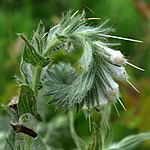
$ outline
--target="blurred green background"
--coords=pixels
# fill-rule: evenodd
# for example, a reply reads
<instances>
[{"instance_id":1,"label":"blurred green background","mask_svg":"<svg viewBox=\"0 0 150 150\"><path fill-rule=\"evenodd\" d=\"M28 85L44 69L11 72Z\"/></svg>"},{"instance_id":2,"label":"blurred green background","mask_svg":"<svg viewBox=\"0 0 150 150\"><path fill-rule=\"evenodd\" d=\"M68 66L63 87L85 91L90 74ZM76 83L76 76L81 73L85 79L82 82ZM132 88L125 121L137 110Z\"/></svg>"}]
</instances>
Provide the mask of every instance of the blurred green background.
<instances>
[{"instance_id":1,"label":"blurred green background","mask_svg":"<svg viewBox=\"0 0 150 150\"><path fill-rule=\"evenodd\" d=\"M0 3L0 104L6 104L10 101L11 97L17 95L18 89L14 79L15 74L19 76L19 65L20 57L23 47L23 42L17 35L17 33L24 33L27 37L31 37L33 30L35 30L39 21L42 20L46 27L47 31L55 24L58 23L61 13L70 9L76 11L77 9L81 10L85 9L88 17L100 17L102 22L110 18L109 26L113 25L116 31L114 35L137 39L144 42L141 44L124 41L121 41L121 45L116 48L120 49L124 55L128 58L130 62L147 70L144 72L139 71L131 67L127 66L127 70L131 78L131 82L140 90L140 94L136 93L131 87L125 84L121 84L122 99L127 109L126 113L118 106L121 113L121 118L117 117L115 111L112 115L112 120L115 140L121 139L124 136L150 130L150 116L149 118L150 110L150 0L1 0ZM76 122L75 122L77 133L82 137L86 139L85 136L90 134L87 128L87 123L82 114L76 116ZM5 121L5 113L1 110L0 127L0 132L4 130L3 124ZM138 149L149 150L150 148L150 142L146 142ZM69 150L69 139L63 143L68 145ZM95 21L91 24L98 24L99 22ZM66 137L65 133L63 133Z\"/></svg>"}]
</instances>

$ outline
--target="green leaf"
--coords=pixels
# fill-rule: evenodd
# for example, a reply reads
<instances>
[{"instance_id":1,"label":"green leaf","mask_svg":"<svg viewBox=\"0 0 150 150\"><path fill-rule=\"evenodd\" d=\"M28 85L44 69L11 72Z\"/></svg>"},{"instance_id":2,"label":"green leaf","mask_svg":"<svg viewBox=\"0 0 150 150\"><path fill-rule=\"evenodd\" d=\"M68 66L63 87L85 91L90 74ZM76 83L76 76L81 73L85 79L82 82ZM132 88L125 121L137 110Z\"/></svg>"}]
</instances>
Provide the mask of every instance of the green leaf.
<instances>
[{"instance_id":1,"label":"green leaf","mask_svg":"<svg viewBox=\"0 0 150 150\"><path fill-rule=\"evenodd\" d=\"M26 136L22 134L14 132L14 131L12 128L9 134L7 139L6 137L6 144L4 149L7 150L28 150L26 149L35 150L48 150L47 145L42 141L41 137L32 138L28 136Z\"/></svg>"},{"instance_id":2,"label":"green leaf","mask_svg":"<svg viewBox=\"0 0 150 150\"><path fill-rule=\"evenodd\" d=\"M49 58L45 58L39 55L35 49L29 42L22 34L19 34L19 35L25 42L26 43L23 55L23 60L27 63L29 63L33 65L34 66L40 66L44 67L45 66L50 62Z\"/></svg>"},{"instance_id":3,"label":"green leaf","mask_svg":"<svg viewBox=\"0 0 150 150\"><path fill-rule=\"evenodd\" d=\"M15 133L12 129L9 135L7 139L6 137L6 142L5 149L8 150L15 150Z\"/></svg>"},{"instance_id":4,"label":"green leaf","mask_svg":"<svg viewBox=\"0 0 150 150\"><path fill-rule=\"evenodd\" d=\"M24 76L24 80L26 80L22 83L25 84L25 83L31 85L32 85L33 81L33 77L32 79L34 72L35 71L32 71L34 66L30 65L32 64L27 63L24 61L23 60L20 64L20 70L23 74L22 75Z\"/></svg>"},{"instance_id":5,"label":"green leaf","mask_svg":"<svg viewBox=\"0 0 150 150\"><path fill-rule=\"evenodd\" d=\"M46 37L47 33L45 33L45 29L44 24L40 21L36 30L33 35L31 42L33 46L37 51L39 54L43 54L46 46L45 42L46 44Z\"/></svg>"},{"instance_id":6,"label":"green leaf","mask_svg":"<svg viewBox=\"0 0 150 150\"><path fill-rule=\"evenodd\" d=\"M47 79L44 83L44 84L46 87L46 96L52 96L50 103L56 102L60 103L65 100L65 99L70 92L70 91L72 88L70 87L73 83L75 80L77 76L75 70L70 64L65 64L61 63L57 65L53 65L50 69L47 70ZM67 99L64 103L64 105L67 105Z\"/></svg>"},{"instance_id":7,"label":"green leaf","mask_svg":"<svg viewBox=\"0 0 150 150\"><path fill-rule=\"evenodd\" d=\"M26 113L32 113L30 114L35 115L36 109L36 105L35 107L36 103L36 100L34 94L32 90L29 86L25 85L21 85L20 89L20 93L18 105L18 110L19 116L20 116Z\"/></svg>"},{"instance_id":8,"label":"green leaf","mask_svg":"<svg viewBox=\"0 0 150 150\"><path fill-rule=\"evenodd\" d=\"M12 129L11 129L9 134L7 138L6 139L6 144L4 149L7 150L25 150L24 147L25 141L24 143L23 135L21 134L16 134L14 130Z\"/></svg>"},{"instance_id":9,"label":"green leaf","mask_svg":"<svg viewBox=\"0 0 150 150\"><path fill-rule=\"evenodd\" d=\"M4 107L6 111L14 121L18 121L19 118L17 117L19 117L16 111L8 106L4 106Z\"/></svg>"},{"instance_id":10,"label":"green leaf","mask_svg":"<svg viewBox=\"0 0 150 150\"><path fill-rule=\"evenodd\" d=\"M109 146L108 150L115 150L113 149L118 150L131 150L137 147L138 146L140 146L138 145L146 140L150 139L150 132L146 132L148 133L142 133L135 135L128 136L123 139L117 143L115 143Z\"/></svg>"},{"instance_id":11,"label":"green leaf","mask_svg":"<svg viewBox=\"0 0 150 150\"><path fill-rule=\"evenodd\" d=\"M46 94L44 95L48 96L52 96L50 103L56 102L58 107L59 108L63 108L66 110L72 109L75 106L80 103L88 103L88 101L84 100L86 96L88 91L91 89L93 82L95 74L95 70L94 68L90 69L89 70L88 72L84 72L78 76L77 75L74 68L68 64L57 64L59 65L54 65L48 70L47 78L44 83L45 87L46 85L46 91L45 89Z\"/></svg>"},{"instance_id":12,"label":"green leaf","mask_svg":"<svg viewBox=\"0 0 150 150\"><path fill-rule=\"evenodd\" d=\"M32 141L30 149L33 150L48 150L47 145L42 141L40 137L35 138L33 141Z\"/></svg>"}]
</instances>

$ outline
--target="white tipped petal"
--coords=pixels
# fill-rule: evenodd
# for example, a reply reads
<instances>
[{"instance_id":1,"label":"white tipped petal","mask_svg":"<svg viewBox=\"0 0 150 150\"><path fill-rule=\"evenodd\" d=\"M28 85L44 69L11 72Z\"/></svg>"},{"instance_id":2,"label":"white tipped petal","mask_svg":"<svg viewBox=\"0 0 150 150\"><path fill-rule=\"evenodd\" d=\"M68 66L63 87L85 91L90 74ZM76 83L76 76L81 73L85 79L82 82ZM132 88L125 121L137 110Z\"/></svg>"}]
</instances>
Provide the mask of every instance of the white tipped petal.
<instances>
[{"instance_id":1,"label":"white tipped petal","mask_svg":"<svg viewBox=\"0 0 150 150\"><path fill-rule=\"evenodd\" d=\"M117 97L121 96L120 95L119 90L119 85L114 81L109 73L107 73L103 68L103 72L107 81L103 80L102 81L103 84L105 88L105 91L104 91L109 98L110 100L115 101L116 101Z\"/></svg>"},{"instance_id":2,"label":"white tipped petal","mask_svg":"<svg viewBox=\"0 0 150 150\"><path fill-rule=\"evenodd\" d=\"M127 80L129 78L127 73L124 67L120 67L120 74L118 74L119 79L123 81Z\"/></svg>"},{"instance_id":3,"label":"white tipped petal","mask_svg":"<svg viewBox=\"0 0 150 150\"><path fill-rule=\"evenodd\" d=\"M124 67L119 67L109 63L107 63L107 67L112 71L110 72L113 76L121 81L125 81L129 79L127 78L129 78L127 73Z\"/></svg>"},{"instance_id":4,"label":"white tipped petal","mask_svg":"<svg viewBox=\"0 0 150 150\"><path fill-rule=\"evenodd\" d=\"M126 61L126 60L123 55L120 51L115 51L111 54L111 58L110 58L112 63L115 64L120 65L124 65Z\"/></svg>"},{"instance_id":5,"label":"white tipped petal","mask_svg":"<svg viewBox=\"0 0 150 150\"><path fill-rule=\"evenodd\" d=\"M103 50L99 51L99 54L103 56L103 57L109 61L110 61L114 64L119 65L124 65L126 62L126 60L123 55L120 51L114 50L108 47L101 44L102 43L97 42L96 45L101 49Z\"/></svg>"},{"instance_id":6,"label":"white tipped petal","mask_svg":"<svg viewBox=\"0 0 150 150\"><path fill-rule=\"evenodd\" d=\"M97 90L98 94L98 106L106 105L108 102L108 101L103 94L102 89L100 92L100 88L98 84L96 84L97 88L98 92ZM95 108L97 106L97 102L95 100Z\"/></svg>"}]
</instances>

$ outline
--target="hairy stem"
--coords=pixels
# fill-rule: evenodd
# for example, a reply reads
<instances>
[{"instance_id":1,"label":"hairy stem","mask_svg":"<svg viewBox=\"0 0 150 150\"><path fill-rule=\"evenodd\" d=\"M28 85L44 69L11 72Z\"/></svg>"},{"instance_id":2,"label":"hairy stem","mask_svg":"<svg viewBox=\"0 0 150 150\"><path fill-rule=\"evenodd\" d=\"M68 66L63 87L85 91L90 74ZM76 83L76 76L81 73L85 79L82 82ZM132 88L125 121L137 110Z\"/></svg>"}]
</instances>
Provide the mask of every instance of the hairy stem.
<instances>
[{"instance_id":1,"label":"hairy stem","mask_svg":"<svg viewBox=\"0 0 150 150\"><path fill-rule=\"evenodd\" d=\"M78 150L81 150L80 143L80 141L78 140L80 140L78 136L75 131L74 126L74 118L73 113L71 110L69 113L70 129L71 135L73 139L75 144L76 144Z\"/></svg>"}]
</instances>

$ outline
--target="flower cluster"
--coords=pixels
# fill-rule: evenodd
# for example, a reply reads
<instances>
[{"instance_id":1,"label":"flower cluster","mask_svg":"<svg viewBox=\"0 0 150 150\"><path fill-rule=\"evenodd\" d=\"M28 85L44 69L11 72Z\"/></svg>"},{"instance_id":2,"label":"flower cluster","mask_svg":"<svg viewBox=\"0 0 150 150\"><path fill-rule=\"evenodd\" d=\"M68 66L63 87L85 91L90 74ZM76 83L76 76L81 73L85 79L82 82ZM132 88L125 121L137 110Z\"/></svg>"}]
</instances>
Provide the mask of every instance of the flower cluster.
<instances>
[{"instance_id":1,"label":"flower cluster","mask_svg":"<svg viewBox=\"0 0 150 150\"><path fill-rule=\"evenodd\" d=\"M84 12L80 15L78 11L73 14L70 12L65 15L60 23L52 28L49 33L48 38L47 49L45 54L50 56L57 50L63 49L65 53L75 52L79 50L82 51L82 54L76 63L79 67L74 68L74 65L66 64L62 62L54 65L47 70L47 77L45 83L47 90L45 95L52 97L50 102L56 102L58 107L59 108L63 108L67 111L75 107L79 108L85 108L89 109L94 108L98 109L109 104L115 104L118 100L125 109L119 98L120 97L119 86L115 79L119 80L122 82L127 82L137 91L138 91L129 81L129 77L126 71L125 66L127 64L132 66L138 69L143 70L128 62L127 60L121 52L112 48L116 44L108 43L108 39L112 38L131 41L136 42L141 42L141 41L125 38L109 35L109 33L114 30L109 27L105 27L107 22L107 21L102 24L98 26L89 26L87 21L91 19L85 19L85 14ZM80 74L76 71L81 69Z\"/></svg>"}]
</instances>

